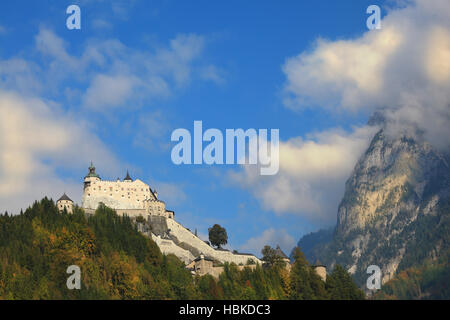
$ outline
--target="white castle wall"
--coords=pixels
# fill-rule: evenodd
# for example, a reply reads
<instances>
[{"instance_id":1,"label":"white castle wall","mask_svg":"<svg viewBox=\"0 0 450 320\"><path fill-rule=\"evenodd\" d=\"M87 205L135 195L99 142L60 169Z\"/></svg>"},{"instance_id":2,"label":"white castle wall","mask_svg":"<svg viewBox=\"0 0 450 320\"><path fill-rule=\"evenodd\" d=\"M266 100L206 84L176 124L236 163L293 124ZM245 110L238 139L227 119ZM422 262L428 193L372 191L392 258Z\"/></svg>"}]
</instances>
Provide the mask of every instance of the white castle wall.
<instances>
[{"instance_id":1,"label":"white castle wall","mask_svg":"<svg viewBox=\"0 0 450 320\"><path fill-rule=\"evenodd\" d=\"M60 211L63 211L65 207L68 213L73 213L73 202L68 200L58 200L57 202L57 206Z\"/></svg>"},{"instance_id":2,"label":"white castle wall","mask_svg":"<svg viewBox=\"0 0 450 320\"><path fill-rule=\"evenodd\" d=\"M149 186L140 180L130 181L103 181L95 178L93 179L88 179L92 181L85 187L82 200L82 204L83 208L92 209L96 209L101 201L102 202L109 207L116 209L145 209L145 202L151 200L156 200L156 199L151 192Z\"/></svg>"},{"instance_id":3,"label":"white castle wall","mask_svg":"<svg viewBox=\"0 0 450 320\"><path fill-rule=\"evenodd\" d=\"M259 259L252 255L246 255L234 254L230 251L226 251L216 250L207 244L206 243L173 219L166 219L167 225L170 230L170 234L175 236L180 242L184 242L193 247L205 255L210 257L221 262L227 262L231 263L240 264L241 263L245 265L249 259L253 259L257 263L261 264L262 263Z\"/></svg>"},{"instance_id":4,"label":"white castle wall","mask_svg":"<svg viewBox=\"0 0 450 320\"><path fill-rule=\"evenodd\" d=\"M178 246L171 240L165 239L161 239L161 237L153 235L152 233L152 238L156 243L160 249L163 254L173 254L183 261L186 265L193 261L195 258L191 252L182 248Z\"/></svg>"},{"instance_id":5,"label":"white castle wall","mask_svg":"<svg viewBox=\"0 0 450 320\"><path fill-rule=\"evenodd\" d=\"M96 209L102 203L111 208L116 210L118 215L126 214L131 217L143 216L144 218L149 215L159 215L173 218L173 212L166 210L165 203L157 199L157 194L152 192L149 186L140 180L130 181L104 181L96 177L85 177L85 186L82 198L82 207L87 211L91 211Z\"/></svg>"}]
</instances>

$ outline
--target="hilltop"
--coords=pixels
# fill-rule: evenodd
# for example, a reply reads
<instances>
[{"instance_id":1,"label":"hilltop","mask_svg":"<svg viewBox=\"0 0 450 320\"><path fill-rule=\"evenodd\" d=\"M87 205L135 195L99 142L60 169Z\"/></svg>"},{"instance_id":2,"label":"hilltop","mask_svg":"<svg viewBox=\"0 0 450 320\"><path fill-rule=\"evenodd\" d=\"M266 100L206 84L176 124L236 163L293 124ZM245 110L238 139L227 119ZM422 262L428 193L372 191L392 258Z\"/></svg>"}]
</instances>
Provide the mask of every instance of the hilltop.
<instances>
[{"instance_id":1,"label":"hilltop","mask_svg":"<svg viewBox=\"0 0 450 320\"><path fill-rule=\"evenodd\" d=\"M275 264L263 268L258 265L253 269L245 267L240 271L234 263L225 263L223 273L216 279L209 275L201 276L191 274L184 263L173 254L164 255L153 240L139 232L135 223L128 216L118 216L115 211L105 206L100 206L93 215L86 214L83 209L75 206L71 215L64 209L61 213L52 200L45 198L18 215L0 215L0 299L253 299L361 299L365 296L357 289L350 277L342 268L338 268L323 281L305 259L303 253L298 249L290 274L282 266ZM69 265L78 265L81 270L81 290L69 290L66 286L68 275L66 271Z\"/></svg>"}]
</instances>

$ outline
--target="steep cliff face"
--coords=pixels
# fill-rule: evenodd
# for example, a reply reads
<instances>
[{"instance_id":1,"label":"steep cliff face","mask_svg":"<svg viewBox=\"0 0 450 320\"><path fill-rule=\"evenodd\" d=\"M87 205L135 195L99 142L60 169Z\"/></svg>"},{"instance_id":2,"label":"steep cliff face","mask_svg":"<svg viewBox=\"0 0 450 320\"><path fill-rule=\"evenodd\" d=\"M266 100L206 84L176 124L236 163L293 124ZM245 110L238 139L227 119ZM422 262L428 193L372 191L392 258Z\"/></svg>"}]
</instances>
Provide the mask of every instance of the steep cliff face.
<instances>
[{"instance_id":1,"label":"steep cliff face","mask_svg":"<svg viewBox=\"0 0 450 320\"><path fill-rule=\"evenodd\" d=\"M369 265L378 265L382 270L382 281L386 282L400 269L428 260L445 259L449 246L449 211L448 207L450 191L450 170L448 156L437 151L430 145L416 137L404 136L393 139L380 130L373 139L368 149L360 159L346 184L346 191L338 210L337 224L332 241L328 244L315 246L312 255L331 266L338 263L346 267L362 285L367 277L366 270Z\"/></svg>"}]
</instances>

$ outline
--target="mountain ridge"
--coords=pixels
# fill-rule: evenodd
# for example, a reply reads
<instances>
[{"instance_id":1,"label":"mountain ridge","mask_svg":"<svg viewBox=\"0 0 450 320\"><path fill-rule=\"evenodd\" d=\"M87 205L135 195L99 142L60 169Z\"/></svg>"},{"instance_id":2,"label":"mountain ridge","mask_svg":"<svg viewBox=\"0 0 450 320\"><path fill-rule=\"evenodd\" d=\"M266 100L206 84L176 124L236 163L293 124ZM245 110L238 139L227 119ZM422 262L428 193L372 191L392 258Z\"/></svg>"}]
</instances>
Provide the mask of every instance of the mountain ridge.
<instances>
[{"instance_id":1,"label":"mountain ridge","mask_svg":"<svg viewBox=\"0 0 450 320\"><path fill-rule=\"evenodd\" d=\"M306 252L310 259L318 259L332 268L337 264L341 264L352 274L359 285L363 286L368 276L365 271L369 265L379 265L382 271L382 282L386 283L400 271L427 261L448 263L449 241L449 229L450 177L449 156L423 140L420 132L413 134L405 134L395 137L387 134L385 128L381 128L373 138L366 152L362 155L346 183L345 193L338 209L337 222L331 241L318 243ZM302 238L299 242L300 246L306 240ZM377 124L382 123L383 119L378 119Z\"/></svg>"}]
</instances>

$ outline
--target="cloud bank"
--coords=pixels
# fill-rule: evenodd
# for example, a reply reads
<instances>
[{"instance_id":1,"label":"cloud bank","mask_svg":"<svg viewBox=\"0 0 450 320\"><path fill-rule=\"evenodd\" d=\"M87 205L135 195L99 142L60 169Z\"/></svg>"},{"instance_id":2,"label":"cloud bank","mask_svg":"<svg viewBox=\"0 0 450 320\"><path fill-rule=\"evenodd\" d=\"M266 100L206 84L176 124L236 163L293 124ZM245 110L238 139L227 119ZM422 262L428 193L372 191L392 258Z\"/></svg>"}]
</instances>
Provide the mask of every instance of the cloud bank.
<instances>
[{"instance_id":1,"label":"cloud bank","mask_svg":"<svg viewBox=\"0 0 450 320\"><path fill-rule=\"evenodd\" d=\"M443 0L418 0L412 2L405 8L393 10L382 20L382 30L368 31L359 38L351 40L330 41L319 39L311 52L305 52L287 60L283 67L287 79L284 89L284 102L287 107L298 111L307 108L323 108L336 112L363 112L368 114L381 109L389 125L388 130L393 134L403 133L411 128L424 130L426 139L438 147L448 147L448 137L450 133L450 2Z\"/></svg>"},{"instance_id":2,"label":"cloud bank","mask_svg":"<svg viewBox=\"0 0 450 320\"><path fill-rule=\"evenodd\" d=\"M35 200L45 196L58 197L65 191L71 194L75 202L81 194L82 188L79 181L73 181L59 177L57 173L57 169L76 170L86 166L90 160L101 162L106 172L117 171L118 165L115 157L108 149L82 122L76 122L67 114L61 112L57 107L36 98L24 98L12 92L0 91L0 147L2 151L0 158L0 208L16 213L25 204L29 205Z\"/></svg>"},{"instance_id":3,"label":"cloud bank","mask_svg":"<svg viewBox=\"0 0 450 320\"><path fill-rule=\"evenodd\" d=\"M195 34L180 34L169 41L168 45L156 47L151 50L140 50L131 48L116 39L100 40L89 40L83 51L78 55L71 54L65 41L48 29L41 28L35 39L37 52L50 61L44 61L45 72L41 72L40 76L48 81L51 87L57 87L70 79L70 87L80 86L84 89L78 93L81 97L79 102L83 107L98 111L108 111L112 108L139 105L143 103L170 96L173 92L188 85L194 75L200 79L208 81L217 81L217 79L203 76L205 68L217 68L213 66L204 65L198 61L204 51L205 38Z\"/></svg>"},{"instance_id":4,"label":"cloud bank","mask_svg":"<svg viewBox=\"0 0 450 320\"><path fill-rule=\"evenodd\" d=\"M448 149L450 132L450 2L438 0L433 1L417 0L402 8L391 10L382 22L382 30L367 31L357 39L332 41L319 38L312 49L286 60L282 69L287 78L283 90L285 106L298 112L308 109L321 108L331 113L371 114L376 111L386 120L386 133L394 135L422 131L425 139L440 148ZM365 125L350 132L334 129L312 134L304 138L295 138L280 143L280 173L274 177L260 177L254 168L247 166L241 171L230 175L237 184L249 190L260 202L264 208L279 214L295 214L314 222L330 224L335 222L338 205L344 191L345 182L358 159L367 147L377 128Z\"/></svg>"},{"instance_id":5,"label":"cloud bank","mask_svg":"<svg viewBox=\"0 0 450 320\"><path fill-rule=\"evenodd\" d=\"M337 206L344 192L344 184L359 157L367 147L371 138L377 129L376 127L358 127L351 133L335 129L309 135L306 139L298 137L280 143L279 152L280 169L278 174L273 176L261 176L257 167L248 165L242 171L229 173L231 180L242 187L249 189L266 210L272 210L279 215L288 213L300 215L314 222L328 224L335 221Z\"/></svg>"}]
</instances>

